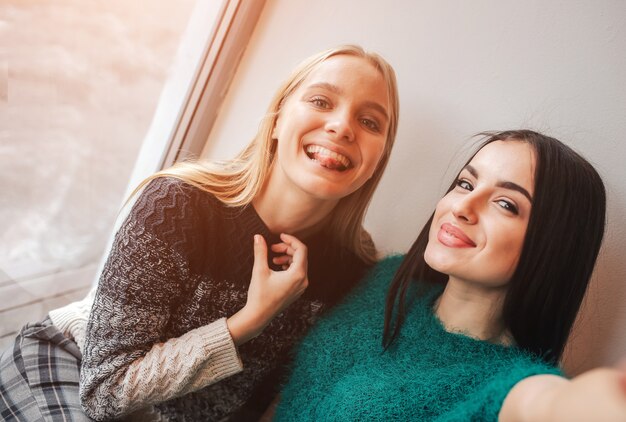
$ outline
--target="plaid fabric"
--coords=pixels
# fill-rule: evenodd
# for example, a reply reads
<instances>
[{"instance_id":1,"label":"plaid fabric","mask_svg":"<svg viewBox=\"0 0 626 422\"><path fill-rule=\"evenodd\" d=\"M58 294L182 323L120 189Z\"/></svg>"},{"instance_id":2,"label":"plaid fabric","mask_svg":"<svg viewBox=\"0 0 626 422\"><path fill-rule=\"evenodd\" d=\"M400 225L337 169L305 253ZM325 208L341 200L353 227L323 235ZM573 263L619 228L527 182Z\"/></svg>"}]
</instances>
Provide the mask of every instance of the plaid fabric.
<instances>
[{"instance_id":1,"label":"plaid fabric","mask_svg":"<svg viewBox=\"0 0 626 422\"><path fill-rule=\"evenodd\" d=\"M82 410L79 400L79 372L82 355L77 345L71 340L65 337L52 323L47 317L43 322L27 324L17 336L12 346L5 350L0 357L0 419L4 421L92 421Z\"/></svg>"}]
</instances>

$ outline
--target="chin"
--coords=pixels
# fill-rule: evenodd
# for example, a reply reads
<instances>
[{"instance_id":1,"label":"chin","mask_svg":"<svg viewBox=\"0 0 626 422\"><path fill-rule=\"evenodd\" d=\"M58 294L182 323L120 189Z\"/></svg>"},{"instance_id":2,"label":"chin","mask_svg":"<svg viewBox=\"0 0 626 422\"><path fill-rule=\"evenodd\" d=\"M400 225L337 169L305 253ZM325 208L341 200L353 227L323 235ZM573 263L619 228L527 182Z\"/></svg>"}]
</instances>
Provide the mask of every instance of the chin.
<instances>
[{"instance_id":1,"label":"chin","mask_svg":"<svg viewBox=\"0 0 626 422\"><path fill-rule=\"evenodd\" d=\"M424 254L424 259L425 261L431 268L436 269L437 263L437 255L432 249L429 242L429 244L426 248Z\"/></svg>"},{"instance_id":2,"label":"chin","mask_svg":"<svg viewBox=\"0 0 626 422\"><path fill-rule=\"evenodd\" d=\"M304 190L312 196L324 200L339 200L349 195L359 189L350 189L346 183L334 183L326 181L319 181L316 183L309 183L303 184L302 189Z\"/></svg>"},{"instance_id":3,"label":"chin","mask_svg":"<svg viewBox=\"0 0 626 422\"><path fill-rule=\"evenodd\" d=\"M454 264L457 260L453 258L447 257L432 251L427 248L424 254L424 259L427 265L434 270L439 272L443 274L449 275L451 271ZM452 263L449 262L452 261Z\"/></svg>"},{"instance_id":4,"label":"chin","mask_svg":"<svg viewBox=\"0 0 626 422\"><path fill-rule=\"evenodd\" d=\"M350 194L343 192L338 192L331 190L315 190L312 192L312 196L313 196L321 200L330 201L338 201L344 198Z\"/></svg>"}]
</instances>

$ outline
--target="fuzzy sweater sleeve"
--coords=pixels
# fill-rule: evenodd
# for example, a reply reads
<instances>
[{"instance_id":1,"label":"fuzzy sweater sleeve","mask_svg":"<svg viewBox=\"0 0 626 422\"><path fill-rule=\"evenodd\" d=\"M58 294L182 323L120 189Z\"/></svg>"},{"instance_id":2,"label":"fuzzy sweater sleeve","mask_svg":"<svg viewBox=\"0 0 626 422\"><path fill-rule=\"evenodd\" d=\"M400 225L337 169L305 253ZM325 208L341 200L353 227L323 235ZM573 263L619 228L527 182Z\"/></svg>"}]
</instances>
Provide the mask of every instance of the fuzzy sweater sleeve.
<instances>
[{"instance_id":1,"label":"fuzzy sweater sleeve","mask_svg":"<svg viewBox=\"0 0 626 422\"><path fill-rule=\"evenodd\" d=\"M198 226L192 188L180 186L182 182L158 179L147 186L117 235L100 279L93 307L88 322L84 354L81 371L80 394L82 406L89 416L97 420L106 420L123 416L144 407L189 393L241 371L242 365L224 318L193 330L177 338L169 338L164 334L171 318L194 282L186 252Z\"/></svg>"}]
</instances>

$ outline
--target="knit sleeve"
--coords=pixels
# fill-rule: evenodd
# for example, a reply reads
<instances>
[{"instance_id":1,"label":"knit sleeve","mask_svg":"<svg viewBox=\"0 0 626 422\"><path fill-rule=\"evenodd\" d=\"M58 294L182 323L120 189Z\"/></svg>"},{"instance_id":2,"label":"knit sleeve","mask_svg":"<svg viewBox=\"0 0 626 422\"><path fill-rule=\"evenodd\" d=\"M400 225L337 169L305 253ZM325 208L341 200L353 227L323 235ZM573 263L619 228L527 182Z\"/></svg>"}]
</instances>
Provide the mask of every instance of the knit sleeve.
<instances>
[{"instance_id":1,"label":"knit sleeve","mask_svg":"<svg viewBox=\"0 0 626 422\"><path fill-rule=\"evenodd\" d=\"M88 324L81 372L80 393L82 405L89 416L97 420L106 420L122 416L144 407L189 393L241 371L242 365L224 318L193 330L177 338L169 338L164 334L179 305L197 276L190 270L189 250L197 243L197 231L202 227L198 213L198 199L203 192L171 179L158 179L149 184L139 198L117 235L101 276Z\"/></svg>"}]
</instances>

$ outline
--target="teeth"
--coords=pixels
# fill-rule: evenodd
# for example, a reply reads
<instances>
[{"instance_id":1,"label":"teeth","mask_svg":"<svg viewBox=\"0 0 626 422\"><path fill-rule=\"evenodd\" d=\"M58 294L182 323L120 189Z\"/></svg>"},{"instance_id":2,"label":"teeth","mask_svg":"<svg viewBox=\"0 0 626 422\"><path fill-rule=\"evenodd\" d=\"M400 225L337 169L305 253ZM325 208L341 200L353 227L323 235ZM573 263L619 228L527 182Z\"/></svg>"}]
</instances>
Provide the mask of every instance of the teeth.
<instances>
[{"instance_id":1,"label":"teeth","mask_svg":"<svg viewBox=\"0 0 626 422\"><path fill-rule=\"evenodd\" d=\"M343 155L330 150L318 145L307 145L306 150L307 154L316 154L328 157L338 161L346 168L350 166L351 162L347 157Z\"/></svg>"}]
</instances>

